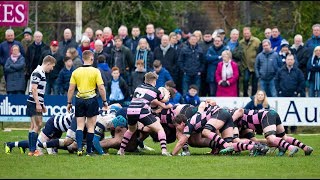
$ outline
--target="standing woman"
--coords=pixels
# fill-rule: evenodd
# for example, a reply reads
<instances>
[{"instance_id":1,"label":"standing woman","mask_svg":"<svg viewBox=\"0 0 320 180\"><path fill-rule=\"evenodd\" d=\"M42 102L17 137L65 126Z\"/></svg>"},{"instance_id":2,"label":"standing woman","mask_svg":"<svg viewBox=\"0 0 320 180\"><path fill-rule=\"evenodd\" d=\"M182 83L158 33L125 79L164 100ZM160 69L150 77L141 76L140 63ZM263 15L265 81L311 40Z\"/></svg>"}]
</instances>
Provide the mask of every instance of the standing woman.
<instances>
[{"instance_id":1,"label":"standing woman","mask_svg":"<svg viewBox=\"0 0 320 180\"><path fill-rule=\"evenodd\" d=\"M24 69L26 65L25 62L25 58L21 55L19 46L14 44L11 48L12 55L11 53L10 57L7 60L4 67L4 72L7 76L6 87L7 94L25 94L25 87L26 83Z\"/></svg>"},{"instance_id":2,"label":"standing woman","mask_svg":"<svg viewBox=\"0 0 320 180\"><path fill-rule=\"evenodd\" d=\"M238 91L237 87L238 87L239 72L237 63L232 60L232 54L230 50L224 50L221 55L223 60L223 61L218 63L217 68L215 73L216 81L218 84L216 96L231 97L237 97L238 95Z\"/></svg>"},{"instance_id":3,"label":"standing woman","mask_svg":"<svg viewBox=\"0 0 320 180\"><path fill-rule=\"evenodd\" d=\"M144 62L144 67L147 73L148 72L153 71L153 52L152 52L148 43L146 39L147 38L141 38L137 47L137 50L135 55L134 64L136 64L136 61L140 59L142 59Z\"/></svg>"},{"instance_id":4,"label":"standing woman","mask_svg":"<svg viewBox=\"0 0 320 180\"><path fill-rule=\"evenodd\" d=\"M311 58L309 60L307 64L307 69L308 75L307 79L309 83L309 87L308 96L311 97L320 97L320 46L316 46L313 52L313 54Z\"/></svg>"}]
</instances>

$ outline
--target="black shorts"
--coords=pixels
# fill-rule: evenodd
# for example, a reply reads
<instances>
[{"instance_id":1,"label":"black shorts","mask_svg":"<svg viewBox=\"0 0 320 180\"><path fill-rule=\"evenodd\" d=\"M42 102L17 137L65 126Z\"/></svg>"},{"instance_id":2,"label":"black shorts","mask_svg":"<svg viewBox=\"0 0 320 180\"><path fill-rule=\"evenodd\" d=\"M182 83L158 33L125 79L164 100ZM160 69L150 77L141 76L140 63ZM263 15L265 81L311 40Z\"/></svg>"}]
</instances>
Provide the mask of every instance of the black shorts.
<instances>
[{"instance_id":1,"label":"black shorts","mask_svg":"<svg viewBox=\"0 0 320 180\"><path fill-rule=\"evenodd\" d=\"M75 117L91 117L95 116L99 114L99 106L97 97L93 97L93 98L86 99L76 98L75 103Z\"/></svg>"},{"instance_id":2,"label":"black shorts","mask_svg":"<svg viewBox=\"0 0 320 180\"><path fill-rule=\"evenodd\" d=\"M41 116L43 115L42 112L37 112L36 109L36 103L33 103L28 101L27 103L26 114L26 115L30 117L35 116ZM43 107L43 104L40 105Z\"/></svg>"}]
</instances>

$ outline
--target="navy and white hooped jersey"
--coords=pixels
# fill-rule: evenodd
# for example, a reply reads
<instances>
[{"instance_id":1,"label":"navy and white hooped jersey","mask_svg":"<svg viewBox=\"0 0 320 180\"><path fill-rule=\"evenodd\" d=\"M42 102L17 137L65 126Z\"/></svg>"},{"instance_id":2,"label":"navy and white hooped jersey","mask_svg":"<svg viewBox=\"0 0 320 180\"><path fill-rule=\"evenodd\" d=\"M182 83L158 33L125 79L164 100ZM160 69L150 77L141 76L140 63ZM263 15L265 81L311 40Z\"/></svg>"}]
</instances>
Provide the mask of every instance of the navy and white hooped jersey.
<instances>
[{"instance_id":1,"label":"navy and white hooped jersey","mask_svg":"<svg viewBox=\"0 0 320 180\"><path fill-rule=\"evenodd\" d=\"M100 111L100 113L97 117L97 119L95 129L94 131L96 135L99 135L102 140L104 137L104 132L107 132L111 131L111 127L113 126L112 120L116 117L116 113L111 113Z\"/></svg>"},{"instance_id":2,"label":"navy and white hooped jersey","mask_svg":"<svg viewBox=\"0 0 320 180\"><path fill-rule=\"evenodd\" d=\"M46 83L46 78L45 73L43 70L42 66L38 65L36 69L32 72L30 80L29 89L29 96L27 100L29 102L35 103L35 101L32 92L32 84L36 84L38 85L37 90L38 97L39 101L40 104L44 104L44 98Z\"/></svg>"},{"instance_id":3,"label":"navy and white hooped jersey","mask_svg":"<svg viewBox=\"0 0 320 180\"><path fill-rule=\"evenodd\" d=\"M53 120L54 127L63 132L68 132L66 131L70 128L73 117L74 119L74 115L72 112L71 114L67 114L58 116L55 116Z\"/></svg>"}]
</instances>

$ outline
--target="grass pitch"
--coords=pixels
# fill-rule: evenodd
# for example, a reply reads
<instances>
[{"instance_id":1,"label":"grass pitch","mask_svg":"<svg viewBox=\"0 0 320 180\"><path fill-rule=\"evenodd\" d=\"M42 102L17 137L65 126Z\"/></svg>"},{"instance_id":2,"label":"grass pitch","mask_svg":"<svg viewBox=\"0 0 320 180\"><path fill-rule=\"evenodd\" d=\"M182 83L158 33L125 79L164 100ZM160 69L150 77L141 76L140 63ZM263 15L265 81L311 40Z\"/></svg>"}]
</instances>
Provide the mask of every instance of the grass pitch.
<instances>
[{"instance_id":1,"label":"grass pitch","mask_svg":"<svg viewBox=\"0 0 320 180\"><path fill-rule=\"evenodd\" d=\"M155 149L155 152L133 153L128 153L124 156L116 156L116 150L111 149L108 156L80 157L63 150L59 150L58 155L54 156L47 155L38 157L30 157L25 154L20 154L19 149L14 147L12 154L8 155L4 153L4 147L0 152L0 178L25 178L39 179L58 178L86 179L89 178L118 179L122 178L133 179L153 179L157 178L194 179L207 178L211 179L232 178L242 179L247 178L275 178L279 179L294 178L309 178L320 178L319 164L320 164L320 135L292 135L307 145L313 146L314 150L311 156L305 156L303 150L299 149L299 152L292 157L285 156L277 157L276 153L263 156L253 157L249 157L247 151L242 152L239 156L219 156L205 155L211 150L208 148L190 148L191 156L181 156L167 157L161 156L159 143L154 143L149 137L145 142L145 144ZM10 132L0 131L0 144L9 141L18 141L27 139L27 130L14 130ZM168 150L172 152L175 143L168 144Z\"/></svg>"}]
</instances>

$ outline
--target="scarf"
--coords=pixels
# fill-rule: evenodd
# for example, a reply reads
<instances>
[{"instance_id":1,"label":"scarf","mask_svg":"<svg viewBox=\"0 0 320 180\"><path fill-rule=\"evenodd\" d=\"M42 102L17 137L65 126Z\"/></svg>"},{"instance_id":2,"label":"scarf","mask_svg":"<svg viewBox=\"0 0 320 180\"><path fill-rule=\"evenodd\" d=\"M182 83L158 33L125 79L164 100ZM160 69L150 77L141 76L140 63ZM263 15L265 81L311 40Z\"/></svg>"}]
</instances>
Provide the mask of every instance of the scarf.
<instances>
[{"instance_id":1,"label":"scarf","mask_svg":"<svg viewBox=\"0 0 320 180\"><path fill-rule=\"evenodd\" d=\"M316 91L319 91L320 89L320 73L319 71L315 71L314 74L314 89L312 90ZM316 56L315 55L314 53L312 56L312 63L311 61L312 66L319 65L320 65L320 58ZM309 71L307 79L309 81L311 77L310 78L311 74L311 71Z\"/></svg>"},{"instance_id":2,"label":"scarf","mask_svg":"<svg viewBox=\"0 0 320 180\"><path fill-rule=\"evenodd\" d=\"M163 56L165 56L166 53L170 47L170 45L168 45L165 47L164 48L161 44L160 47L163 52Z\"/></svg>"},{"instance_id":3,"label":"scarf","mask_svg":"<svg viewBox=\"0 0 320 180\"><path fill-rule=\"evenodd\" d=\"M18 55L11 54L11 58L14 64L16 62L21 54L21 53L16 54Z\"/></svg>"},{"instance_id":4,"label":"scarf","mask_svg":"<svg viewBox=\"0 0 320 180\"><path fill-rule=\"evenodd\" d=\"M142 59L144 62L144 69L147 70L147 62L148 50L144 49L140 49L136 52L135 63L136 65L136 61L140 59Z\"/></svg>"},{"instance_id":5,"label":"scarf","mask_svg":"<svg viewBox=\"0 0 320 180\"><path fill-rule=\"evenodd\" d=\"M233 70L231 64L231 60L227 63L223 62L222 71L222 80L226 80L232 77L233 75Z\"/></svg>"},{"instance_id":6,"label":"scarf","mask_svg":"<svg viewBox=\"0 0 320 180\"><path fill-rule=\"evenodd\" d=\"M104 46L103 44L104 47L108 45L109 42L113 39L113 35L112 35L108 38L104 38Z\"/></svg>"},{"instance_id":7,"label":"scarf","mask_svg":"<svg viewBox=\"0 0 320 180\"><path fill-rule=\"evenodd\" d=\"M84 52L86 50L90 50L90 46L87 47L81 46L81 51Z\"/></svg>"}]
</instances>

